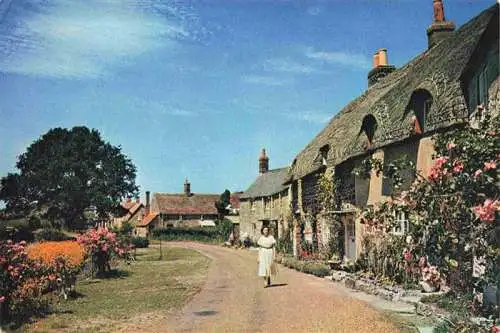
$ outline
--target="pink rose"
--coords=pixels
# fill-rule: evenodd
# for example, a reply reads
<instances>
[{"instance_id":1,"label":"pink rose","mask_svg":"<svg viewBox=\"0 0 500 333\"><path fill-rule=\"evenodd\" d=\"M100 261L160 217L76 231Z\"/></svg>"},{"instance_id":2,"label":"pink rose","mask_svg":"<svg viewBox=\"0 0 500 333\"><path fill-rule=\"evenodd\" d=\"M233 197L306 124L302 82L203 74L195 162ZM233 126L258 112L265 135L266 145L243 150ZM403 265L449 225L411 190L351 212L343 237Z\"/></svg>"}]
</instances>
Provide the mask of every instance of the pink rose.
<instances>
[{"instance_id":1,"label":"pink rose","mask_svg":"<svg viewBox=\"0 0 500 333\"><path fill-rule=\"evenodd\" d=\"M475 171L477 172L474 173L474 177L477 178L481 176L482 172L483 171L479 169Z\"/></svg>"},{"instance_id":2,"label":"pink rose","mask_svg":"<svg viewBox=\"0 0 500 333\"><path fill-rule=\"evenodd\" d=\"M484 170L486 171L494 169L496 169L496 163L493 161L489 161L491 162L485 162L484 165Z\"/></svg>"},{"instance_id":3,"label":"pink rose","mask_svg":"<svg viewBox=\"0 0 500 333\"><path fill-rule=\"evenodd\" d=\"M454 165L453 170L455 173L459 173L463 171L464 167L463 163L459 161L455 161Z\"/></svg>"},{"instance_id":4,"label":"pink rose","mask_svg":"<svg viewBox=\"0 0 500 333\"><path fill-rule=\"evenodd\" d=\"M5 296L0 296L0 303L3 303L5 300Z\"/></svg>"},{"instance_id":5,"label":"pink rose","mask_svg":"<svg viewBox=\"0 0 500 333\"><path fill-rule=\"evenodd\" d=\"M451 150L455 148L456 146L456 144L452 142L450 142L449 144L448 142L447 149L450 150Z\"/></svg>"},{"instance_id":6,"label":"pink rose","mask_svg":"<svg viewBox=\"0 0 500 333\"><path fill-rule=\"evenodd\" d=\"M496 200L494 201L491 199L486 199L482 206L480 205L473 207L473 211L480 220L487 222L494 222L495 220L495 214L498 209L500 209L500 201Z\"/></svg>"},{"instance_id":7,"label":"pink rose","mask_svg":"<svg viewBox=\"0 0 500 333\"><path fill-rule=\"evenodd\" d=\"M410 251L405 251L404 254L404 259L407 261L411 261L412 259L412 255Z\"/></svg>"}]
</instances>

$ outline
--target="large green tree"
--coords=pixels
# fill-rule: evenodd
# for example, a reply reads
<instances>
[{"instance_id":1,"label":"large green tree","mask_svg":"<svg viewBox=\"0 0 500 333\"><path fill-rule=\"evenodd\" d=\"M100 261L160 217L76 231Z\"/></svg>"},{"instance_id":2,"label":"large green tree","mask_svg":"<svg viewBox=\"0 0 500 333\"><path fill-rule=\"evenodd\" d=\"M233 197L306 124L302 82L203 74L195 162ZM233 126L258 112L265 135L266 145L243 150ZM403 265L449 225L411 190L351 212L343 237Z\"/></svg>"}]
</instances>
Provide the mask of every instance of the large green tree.
<instances>
[{"instance_id":1,"label":"large green tree","mask_svg":"<svg viewBox=\"0 0 500 333\"><path fill-rule=\"evenodd\" d=\"M6 211L18 214L28 215L35 212L56 223L61 223L71 228L83 226L85 209L91 206L96 206L99 218L104 219L117 209L122 198L137 194L138 188L135 183L136 169L131 160L122 153L121 148L104 141L97 130L84 127L73 127L72 129L56 128L50 130L27 148L26 152L19 156L16 165L19 172L9 174L1 179L0 200L6 201Z\"/></svg>"}]
</instances>

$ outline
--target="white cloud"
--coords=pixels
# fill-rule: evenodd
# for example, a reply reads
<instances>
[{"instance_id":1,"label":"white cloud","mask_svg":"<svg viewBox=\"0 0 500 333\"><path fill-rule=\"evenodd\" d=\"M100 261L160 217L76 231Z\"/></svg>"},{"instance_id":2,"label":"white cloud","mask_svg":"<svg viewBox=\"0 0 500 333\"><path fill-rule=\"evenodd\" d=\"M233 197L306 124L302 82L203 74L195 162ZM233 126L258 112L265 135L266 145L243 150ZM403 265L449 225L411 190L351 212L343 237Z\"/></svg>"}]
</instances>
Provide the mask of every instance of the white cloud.
<instances>
[{"instance_id":1,"label":"white cloud","mask_svg":"<svg viewBox=\"0 0 500 333\"><path fill-rule=\"evenodd\" d=\"M316 16L319 15L322 11L322 9L318 6L312 6L307 9L307 13L312 16Z\"/></svg>"},{"instance_id":2,"label":"white cloud","mask_svg":"<svg viewBox=\"0 0 500 333\"><path fill-rule=\"evenodd\" d=\"M292 112L285 114L285 116L293 120L303 121L315 124L325 124L329 122L332 116L332 115L323 112L311 111L304 111L302 112L295 112L297 113Z\"/></svg>"},{"instance_id":3,"label":"white cloud","mask_svg":"<svg viewBox=\"0 0 500 333\"><path fill-rule=\"evenodd\" d=\"M357 69L361 69L365 70L371 68L371 63L369 58L364 55L343 51L328 52L322 51L316 51L312 48L308 48L306 52L306 57L316 60L331 64L335 64L339 65L352 67Z\"/></svg>"},{"instance_id":4,"label":"white cloud","mask_svg":"<svg viewBox=\"0 0 500 333\"><path fill-rule=\"evenodd\" d=\"M135 110L139 110L141 112L146 116L151 119L155 119L157 120L163 116L188 117L194 117L200 115L196 112L192 111L181 108L179 108L168 103L164 103L160 101L147 100L143 98L131 96L127 97L128 102ZM120 95L112 97L117 98L123 99L124 97Z\"/></svg>"},{"instance_id":5,"label":"white cloud","mask_svg":"<svg viewBox=\"0 0 500 333\"><path fill-rule=\"evenodd\" d=\"M1 26L0 41L0 71L29 75L65 78L94 78L107 74L117 66L125 65L139 55L164 47L175 47L181 41L187 39L197 39L196 18L177 4L161 4L154 0L133 0L123 1L101 0L56 0L49 3L34 0L25 0L18 3L13 2Z\"/></svg>"},{"instance_id":6,"label":"white cloud","mask_svg":"<svg viewBox=\"0 0 500 333\"><path fill-rule=\"evenodd\" d=\"M292 82L291 80L282 79L270 76L252 75L247 75L242 77L243 81L247 83L259 85L272 86L282 86L288 84Z\"/></svg>"},{"instance_id":7,"label":"white cloud","mask_svg":"<svg viewBox=\"0 0 500 333\"><path fill-rule=\"evenodd\" d=\"M177 109L173 108L175 109L165 109L163 113L166 114L168 114L173 116L192 117L197 115L197 113L195 112L181 109Z\"/></svg>"},{"instance_id":8,"label":"white cloud","mask_svg":"<svg viewBox=\"0 0 500 333\"><path fill-rule=\"evenodd\" d=\"M290 73L299 74L308 74L318 72L320 71L318 69L308 65L299 62L293 61L286 59L268 59L264 64L264 69L270 71L274 71Z\"/></svg>"}]
</instances>

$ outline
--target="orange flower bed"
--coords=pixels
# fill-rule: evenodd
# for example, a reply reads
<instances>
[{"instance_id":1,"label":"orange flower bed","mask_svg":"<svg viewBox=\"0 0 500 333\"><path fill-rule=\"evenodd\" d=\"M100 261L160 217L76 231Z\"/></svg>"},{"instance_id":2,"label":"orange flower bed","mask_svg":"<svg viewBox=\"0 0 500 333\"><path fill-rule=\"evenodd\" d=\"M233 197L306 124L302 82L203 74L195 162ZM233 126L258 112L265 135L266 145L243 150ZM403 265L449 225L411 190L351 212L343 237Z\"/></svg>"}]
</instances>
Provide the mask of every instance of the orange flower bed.
<instances>
[{"instance_id":1,"label":"orange flower bed","mask_svg":"<svg viewBox=\"0 0 500 333\"><path fill-rule=\"evenodd\" d=\"M85 250L77 241L48 241L46 242L36 243L28 247L27 251L29 259L40 260L47 264L53 264L56 258L61 256L66 257L67 262L72 265L77 266L83 262L85 255Z\"/></svg>"}]
</instances>

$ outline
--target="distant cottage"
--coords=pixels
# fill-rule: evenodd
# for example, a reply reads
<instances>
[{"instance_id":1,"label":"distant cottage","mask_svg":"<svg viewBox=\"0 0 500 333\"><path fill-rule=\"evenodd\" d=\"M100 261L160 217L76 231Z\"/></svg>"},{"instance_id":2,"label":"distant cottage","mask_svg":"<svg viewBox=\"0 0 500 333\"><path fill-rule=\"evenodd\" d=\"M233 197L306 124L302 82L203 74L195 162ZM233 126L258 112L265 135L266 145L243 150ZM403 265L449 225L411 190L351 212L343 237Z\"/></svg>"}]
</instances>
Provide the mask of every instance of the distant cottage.
<instances>
[{"instance_id":1,"label":"distant cottage","mask_svg":"<svg viewBox=\"0 0 500 333\"><path fill-rule=\"evenodd\" d=\"M290 215L290 205L289 186L284 184L288 174L288 168L284 168L269 170L269 159L264 148L259 158L259 175L252 184L240 197L240 234L246 234L255 241L260 236L261 228L265 226L270 227L278 239L284 233L290 231L285 222L288 215Z\"/></svg>"}]
</instances>

